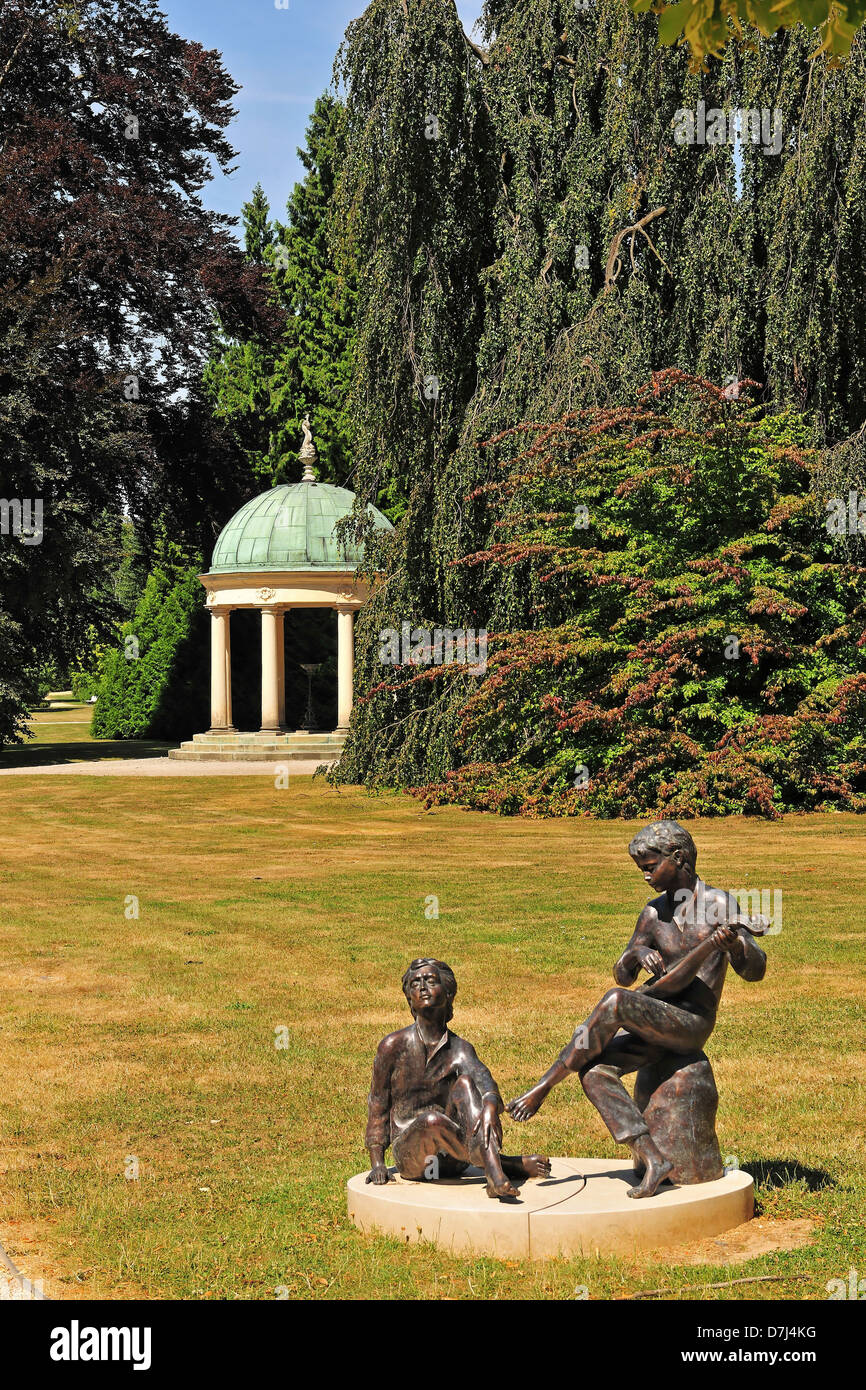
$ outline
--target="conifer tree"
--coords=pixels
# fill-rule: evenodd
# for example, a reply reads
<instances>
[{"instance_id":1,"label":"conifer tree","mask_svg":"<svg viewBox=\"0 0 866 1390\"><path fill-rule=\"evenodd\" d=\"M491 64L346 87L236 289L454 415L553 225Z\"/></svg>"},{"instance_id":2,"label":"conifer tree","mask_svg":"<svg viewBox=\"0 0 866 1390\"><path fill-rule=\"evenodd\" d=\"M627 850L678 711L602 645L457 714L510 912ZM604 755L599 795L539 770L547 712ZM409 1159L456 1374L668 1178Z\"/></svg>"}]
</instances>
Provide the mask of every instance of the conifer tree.
<instances>
[{"instance_id":1,"label":"conifer tree","mask_svg":"<svg viewBox=\"0 0 866 1390\"><path fill-rule=\"evenodd\" d=\"M345 107L329 93L317 100L307 128L307 146L297 150L308 176L296 184L287 202L288 223L275 223L279 249L275 261L275 279L288 316L283 350L275 365L272 384L272 410L276 423L274 446L281 478L295 482L302 417L309 411L315 423L321 475L342 482L348 479L352 468L347 396L353 358L356 271L349 257L341 275L336 269L331 248L334 189L345 150Z\"/></svg>"},{"instance_id":2,"label":"conifer tree","mask_svg":"<svg viewBox=\"0 0 866 1390\"><path fill-rule=\"evenodd\" d=\"M261 184L257 181L250 201L242 204L242 216L244 228L244 240L246 257L249 262L263 267L269 264L269 250L273 246L275 238L274 229L270 221L270 205Z\"/></svg>"},{"instance_id":3,"label":"conifer tree","mask_svg":"<svg viewBox=\"0 0 866 1390\"><path fill-rule=\"evenodd\" d=\"M203 384L217 420L224 422L247 462L251 479L271 478L272 470L270 447L272 435L271 407L271 380L279 337L269 340L257 335L245 339L233 338L221 327L215 335L212 354L204 373ZM250 201L242 204L245 257L248 263L265 271L271 271L275 232L270 219L270 206L261 184L257 182Z\"/></svg>"},{"instance_id":4,"label":"conifer tree","mask_svg":"<svg viewBox=\"0 0 866 1390\"><path fill-rule=\"evenodd\" d=\"M330 221L335 183L342 156L344 107L327 93L317 100L307 128L307 146L297 151L308 173L288 197L286 224L271 219L269 202L259 184L242 210L247 261L266 269L274 299L284 312L283 325L278 338L218 339L206 373L206 383L217 417L228 422L255 475L268 481L295 481L302 419L309 412L315 428L321 476L343 482L351 472L347 395L353 347L354 291L351 258L341 274L336 271L330 247Z\"/></svg>"}]
</instances>

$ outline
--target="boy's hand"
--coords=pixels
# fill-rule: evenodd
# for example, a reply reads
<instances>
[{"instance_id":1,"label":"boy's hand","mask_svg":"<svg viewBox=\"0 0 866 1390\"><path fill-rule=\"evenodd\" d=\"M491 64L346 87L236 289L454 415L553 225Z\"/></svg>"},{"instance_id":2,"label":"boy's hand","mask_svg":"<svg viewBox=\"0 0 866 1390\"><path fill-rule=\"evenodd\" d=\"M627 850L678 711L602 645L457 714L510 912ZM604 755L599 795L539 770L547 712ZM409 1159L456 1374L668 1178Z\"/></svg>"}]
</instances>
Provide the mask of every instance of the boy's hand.
<instances>
[{"instance_id":1,"label":"boy's hand","mask_svg":"<svg viewBox=\"0 0 866 1390\"><path fill-rule=\"evenodd\" d=\"M713 944L730 955L737 956L743 954L743 943L735 929L729 925L721 925L712 934Z\"/></svg>"},{"instance_id":2,"label":"boy's hand","mask_svg":"<svg viewBox=\"0 0 866 1390\"><path fill-rule=\"evenodd\" d=\"M656 977L666 973L666 968L662 957L658 951L652 948L641 946L634 948L634 958L640 967Z\"/></svg>"},{"instance_id":3,"label":"boy's hand","mask_svg":"<svg viewBox=\"0 0 866 1390\"><path fill-rule=\"evenodd\" d=\"M365 1183L371 1183L375 1185L383 1185L390 1181L390 1175L386 1166L384 1163L376 1163L372 1167L370 1172L365 1179Z\"/></svg>"}]
</instances>

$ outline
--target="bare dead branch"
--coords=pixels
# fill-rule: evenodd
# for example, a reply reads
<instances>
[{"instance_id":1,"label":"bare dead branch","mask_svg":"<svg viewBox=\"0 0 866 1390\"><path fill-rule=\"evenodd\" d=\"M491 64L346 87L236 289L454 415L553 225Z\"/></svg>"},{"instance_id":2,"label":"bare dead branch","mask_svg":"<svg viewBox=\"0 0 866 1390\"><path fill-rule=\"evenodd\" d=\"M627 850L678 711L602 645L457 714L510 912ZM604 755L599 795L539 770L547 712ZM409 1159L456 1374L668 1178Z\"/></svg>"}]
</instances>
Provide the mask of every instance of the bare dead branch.
<instances>
[{"instance_id":1,"label":"bare dead branch","mask_svg":"<svg viewBox=\"0 0 866 1390\"><path fill-rule=\"evenodd\" d=\"M625 239L630 238L629 249L632 268L634 269L634 241L638 232L644 237L656 257L667 273L671 274L669 267L661 256L645 229L648 224L666 212L666 207L661 207L647 214L643 218L618 232L611 243L605 274L604 296L612 291L622 268L620 250Z\"/></svg>"},{"instance_id":2,"label":"bare dead branch","mask_svg":"<svg viewBox=\"0 0 866 1390\"><path fill-rule=\"evenodd\" d=\"M669 1293L681 1293L687 1290L719 1289L736 1285L762 1282L784 1282L807 1279L808 1275L774 1275L770 1276L757 1276L745 1277L714 1283L685 1286L685 1290L675 1290L671 1288L664 1288L642 1291L626 1296L629 1301L652 1298Z\"/></svg>"}]
</instances>

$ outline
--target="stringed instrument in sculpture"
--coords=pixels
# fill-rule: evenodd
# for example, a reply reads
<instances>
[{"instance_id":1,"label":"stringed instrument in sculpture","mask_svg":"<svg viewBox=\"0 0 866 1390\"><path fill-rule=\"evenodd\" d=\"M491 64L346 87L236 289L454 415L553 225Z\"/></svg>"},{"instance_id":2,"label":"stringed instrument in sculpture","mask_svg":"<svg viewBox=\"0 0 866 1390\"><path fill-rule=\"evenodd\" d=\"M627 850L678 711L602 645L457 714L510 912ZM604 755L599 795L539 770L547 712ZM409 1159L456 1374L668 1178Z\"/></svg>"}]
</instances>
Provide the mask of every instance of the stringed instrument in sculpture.
<instances>
[{"instance_id":1,"label":"stringed instrument in sculpture","mask_svg":"<svg viewBox=\"0 0 866 1390\"><path fill-rule=\"evenodd\" d=\"M656 997L660 986L664 984L664 993L670 992L673 985L675 993L678 987L678 977L681 976L683 989L691 982L700 966L713 952L723 949L714 942L715 930L688 952L669 970L637 987L637 991ZM765 918L745 918L737 917L719 925L734 927L744 927L753 936L762 936L768 934L771 928L770 922Z\"/></svg>"}]
</instances>

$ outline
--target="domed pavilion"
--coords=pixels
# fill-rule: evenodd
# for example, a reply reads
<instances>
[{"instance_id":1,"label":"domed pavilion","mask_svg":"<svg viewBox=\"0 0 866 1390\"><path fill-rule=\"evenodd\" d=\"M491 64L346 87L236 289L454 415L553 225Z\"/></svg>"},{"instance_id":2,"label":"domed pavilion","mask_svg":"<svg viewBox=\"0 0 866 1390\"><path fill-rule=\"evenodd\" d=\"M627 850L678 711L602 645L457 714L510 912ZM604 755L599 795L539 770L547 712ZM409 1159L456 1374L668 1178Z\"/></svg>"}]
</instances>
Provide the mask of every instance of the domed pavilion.
<instances>
[{"instance_id":1,"label":"domed pavilion","mask_svg":"<svg viewBox=\"0 0 866 1390\"><path fill-rule=\"evenodd\" d=\"M209 571L199 576L211 615L211 728L170 754L179 759L264 760L322 757L323 762L338 758L348 730L352 710L354 665L354 615L370 598L371 582L356 575L364 547L342 543L334 531L339 521L354 512L355 493L316 479L317 453L308 420L304 420L304 444L299 456L304 467L301 482L276 486L247 502L229 521L216 542ZM284 615L294 608L333 608L337 616L337 729L331 734L292 732L286 726ZM253 608L261 612L261 729L247 733L237 731L232 721L231 654L231 615L234 610ZM375 530L392 530L391 523L375 507L367 506Z\"/></svg>"}]
</instances>

